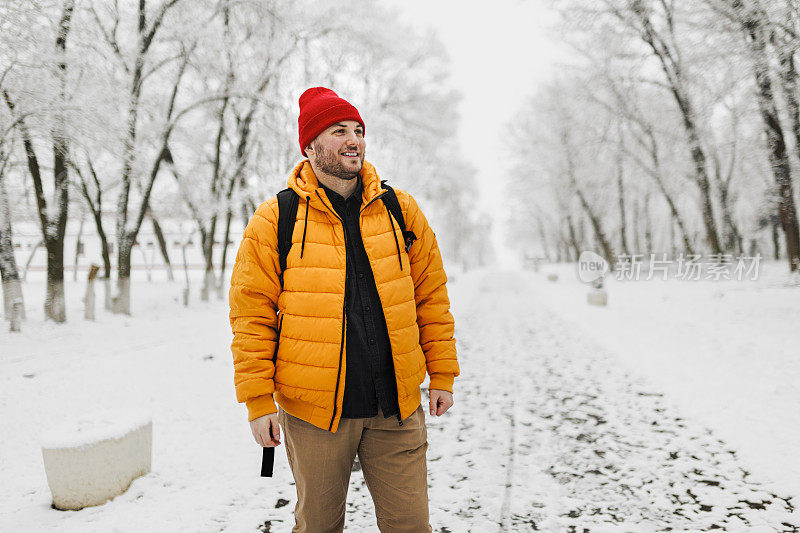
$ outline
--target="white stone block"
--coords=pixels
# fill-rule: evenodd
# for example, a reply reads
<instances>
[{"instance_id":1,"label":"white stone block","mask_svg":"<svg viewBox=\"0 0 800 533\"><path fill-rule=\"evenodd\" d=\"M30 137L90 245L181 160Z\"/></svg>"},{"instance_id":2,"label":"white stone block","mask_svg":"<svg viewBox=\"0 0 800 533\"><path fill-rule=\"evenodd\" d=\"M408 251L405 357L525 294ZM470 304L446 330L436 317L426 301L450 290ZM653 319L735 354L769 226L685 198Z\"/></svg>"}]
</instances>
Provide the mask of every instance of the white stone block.
<instances>
[{"instance_id":1,"label":"white stone block","mask_svg":"<svg viewBox=\"0 0 800 533\"><path fill-rule=\"evenodd\" d=\"M133 480L148 473L151 468L152 442L152 422L149 416L143 413L109 412L98 415L90 415L61 424L47 432L42 440L42 451L46 475L52 493L54 507L64 510L75 510L90 506L99 505L125 492Z\"/></svg>"},{"instance_id":2,"label":"white stone block","mask_svg":"<svg viewBox=\"0 0 800 533\"><path fill-rule=\"evenodd\" d=\"M551 273L547 275L547 280L553 282L557 282L558 280L558 274L554 273Z\"/></svg>"},{"instance_id":3,"label":"white stone block","mask_svg":"<svg viewBox=\"0 0 800 533\"><path fill-rule=\"evenodd\" d=\"M589 305L603 306L607 306L607 292L603 289L592 289L587 295L587 301Z\"/></svg>"}]
</instances>

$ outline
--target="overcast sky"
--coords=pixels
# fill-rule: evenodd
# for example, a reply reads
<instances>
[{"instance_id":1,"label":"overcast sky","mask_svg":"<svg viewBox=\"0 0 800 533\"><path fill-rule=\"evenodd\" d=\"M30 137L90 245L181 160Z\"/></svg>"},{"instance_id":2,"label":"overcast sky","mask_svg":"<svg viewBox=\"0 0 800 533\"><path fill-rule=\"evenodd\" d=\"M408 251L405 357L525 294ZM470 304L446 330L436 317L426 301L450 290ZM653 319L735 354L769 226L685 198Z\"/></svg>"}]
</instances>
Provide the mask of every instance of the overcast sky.
<instances>
[{"instance_id":1,"label":"overcast sky","mask_svg":"<svg viewBox=\"0 0 800 533\"><path fill-rule=\"evenodd\" d=\"M544 6L545 0L494 0L490 2L468 2L452 0L423 1L419 0L391 0L402 12L408 23L436 29L452 58L453 82L465 97L461 105L462 119L459 134L464 154L478 170L479 186L487 209L494 213L502 213L502 198L506 193L508 173L510 168L507 125L527 95L534 92L536 86L551 76L555 65L563 55L563 47L547 28L554 20L554 14ZM495 242L502 238L501 228L495 223Z\"/></svg>"}]
</instances>

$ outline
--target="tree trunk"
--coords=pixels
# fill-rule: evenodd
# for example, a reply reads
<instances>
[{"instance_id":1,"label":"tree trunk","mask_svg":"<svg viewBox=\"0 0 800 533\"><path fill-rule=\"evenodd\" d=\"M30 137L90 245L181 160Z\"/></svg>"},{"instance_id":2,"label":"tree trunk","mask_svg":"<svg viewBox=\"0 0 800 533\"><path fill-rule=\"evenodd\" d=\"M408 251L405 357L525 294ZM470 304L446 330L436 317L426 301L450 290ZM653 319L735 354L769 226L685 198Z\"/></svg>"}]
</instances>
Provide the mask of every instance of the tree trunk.
<instances>
[{"instance_id":1,"label":"tree trunk","mask_svg":"<svg viewBox=\"0 0 800 533\"><path fill-rule=\"evenodd\" d=\"M780 240L778 228L779 224L777 220L772 224L772 232L771 232L773 248L773 257L777 262L780 258Z\"/></svg>"},{"instance_id":2,"label":"tree trunk","mask_svg":"<svg viewBox=\"0 0 800 533\"><path fill-rule=\"evenodd\" d=\"M692 150L692 155L695 162L696 181L701 192L703 220L706 232L706 240L713 254L723 253L719 240L713 210L710 187L706 170L705 155L700 145L699 137L695 134L690 136L696 145Z\"/></svg>"},{"instance_id":3,"label":"tree trunk","mask_svg":"<svg viewBox=\"0 0 800 533\"><path fill-rule=\"evenodd\" d=\"M201 229L201 238L205 264L204 279L201 291L201 301L208 301L211 291L215 285L215 277L213 267L213 248L215 237L217 217L215 213L211 218L210 224L208 230Z\"/></svg>"},{"instance_id":4,"label":"tree trunk","mask_svg":"<svg viewBox=\"0 0 800 533\"><path fill-rule=\"evenodd\" d=\"M784 137L772 91L768 68L768 64L756 56L756 80L758 87L759 108L761 112L765 127L771 167L777 184L778 202L778 215L785 238L787 257L791 271L797 270L800 265L800 232L794 200L790 163ZM756 53L767 54L763 42L757 33L751 31L751 37Z\"/></svg>"},{"instance_id":5,"label":"tree trunk","mask_svg":"<svg viewBox=\"0 0 800 533\"><path fill-rule=\"evenodd\" d=\"M548 242L546 235L545 228L543 223L541 217L537 217L537 226L539 233L540 239L545 256L548 261L553 261L549 251Z\"/></svg>"},{"instance_id":6,"label":"tree trunk","mask_svg":"<svg viewBox=\"0 0 800 533\"><path fill-rule=\"evenodd\" d=\"M104 271L103 277L106 279L110 279L111 275L111 266L109 245L107 237L102 224L101 214L98 212L92 216L95 218L96 229L101 242L101 249Z\"/></svg>"},{"instance_id":7,"label":"tree trunk","mask_svg":"<svg viewBox=\"0 0 800 533\"><path fill-rule=\"evenodd\" d=\"M242 203L241 208L242 213L243 227L246 227L256 210L257 207L252 200L248 199Z\"/></svg>"},{"instance_id":8,"label":"tree trunk","mask_svg":"<svg viewBox=\"0 0 800 533\"><path fill-rule=\"evenodd\" d=\"M569 244L573 251L574 255L574 259L569 257L569 253L567 255L568 260L572 260L576 261L580 255L581 250L577 239L571 215L567 215L566 219L569 237Z\"/></svg>"},{"instance_id":9,"label":"tree trunk","mask_svg":"<svg viewBox=\"0 0 800 533\"><path fill-rule=\"evenodd\" d=\"M130 279L132 250L145 215L149 206L149 199L155 179L163 162L167 161L170 157L167 145L168 141L168 134L162 138L162 147L151 168L147 186L132 228L128 229L127 225L127 213L122 213L123 205L127 206L127 196L123 202L118 203L117 223L118 245L118 291L114 298L112 308L115 313L130 314ZM118 301L122 298L129 299L125 303Z\"/></svg>"},{"instance_id":10,"label":"tree trunk","mask_svg":"<svg viewBox=\"0 0 800 533\"><path fill-rule=\"evenodd\" d=\"M158 242L160 251L166 267L169 281L174 281L174 277L170 259L168 254L167 243L160 225L157 219L152 215L152 210L148 207L148 212L150 216L155 234Z\"/></svg>"},{"instance_id":11,"label":"tree trunk","mask_svg":"<svg viewBox=\"0 0 800 533\"><path fill-rule=\"evenodd\" d=\"M609 264L609 268L613 271L615 263L613 251L609 242L602 228L602 224L597 214L593 211L581 189L574 183L577 195L584 210L593 228L595 240L599 245L603 256Z\"/></svg>"},{"instance_id":12,"label":"tree trunk","mask_svg":"<svg viewBox=\"0 0 800 533\"><path fill-rule=\"evenodd\" d=\"M116 293L112 299L112 311L117 314L122 314L131 315L130 288L131 262L132 251L134 240L126 237L118 243L117 287Z\"/></svg>"},{"instance_id":13,"label":"tree trunk","mask_svg":"<svg viewBox=\"0 0 800 533\"><path fill-rule=\"evenodd\" d=\"M800 105L797 94L798 88L798 74L795 67L794 58L794 51L785 48L779 48L780 78L791 121L795 142L795 148L800 157ZM794 204L791 177L788 182L781 187L781 202L786 202L787 205L778 207L780 212L781 208L786 211L786 220L781 220L786 234L787 248L791 271L800 269L800 242L798 224L798 218ZM788 243L793 242L794 251L790 253Z\"/></svg>"},{"instance_id":14,"label":"tree trunk","mask_svg":"<svg viewBox=\"0 0 800 533\"><path fill-rule=\"evenodd\" d=\"M3 304L4 310L4 316L6 320L12 320L13 310L15 302L20 302L23 310L21 319L25 320L24 305L24 301L22 289L22 284L20 279L10 279L1 262L0 265L0 275L2 275Z\"/></svg>"},{"instance_id":15,"label":"tree trunk","mask_svg":"<svg viewBox=\"0 0 800 533\"><path fill-rule=\"evenodd\" d=\"M656 137L650 125L644 123L642 127L644 131L646 139L650 143L642 143L649 153L653 164L653 169L648 168L645 164L639 161L640 165L645 171L653 179L666 202L672 218L678 226L686 253L694 254L694 252L689 233L679 212L675 201L667 189L663 178L662 167ZM642 253L641 241L637 240L638 253ZM638 220L638 212L636 217Z\"/></svg>"},{"instance_id":16,"label":"tree trunk","mask_svg":"<svg viewBox=\"0 0 800 533\"><path fill-rule=\"evenodd\" d=\"M571 146L569 140L569 132L562 129L561 136L562 145L566 159L567 166L566 170L568 180L593 228L594 236L601 249L601 253L608 263L612 271L614 267L614 255L610 244L602 228L602 224L599 217L594 211L588 202L579 185L577 179ZM576 246L577 259L580 255L580 251Z\"/></svg>"},{"instance_id":17,"label":"tree trunk","mask_svg":"<svg viewBox=\"0 0 800 533\"><path fill-rule=\"evenodd\" d=\"M729 184L721 179L718 183L719 198L723 216L723 221L725 229L725 250L731 250L736 249L739 253L743 253L742 244L742 238L736 225L734 222L730 207L729 196Z\"/></svg>"},{"instance_id":18,"label":"tree trunk","mask_svg":"<svg viewBox=\"0 0 800 533\"><path fill-rule=\"evenodd\" d=\"M225 285L225 276L227 264L227 254L230 237L230 230L232 219L232 212L229 207L226 214L224 237L222 245L219 279L217 283L218 299L223 299L223 288Z\"/></svg>"},{"instance_id":19,"label":"tree trunk","mask_svg":"<svg viewBox=\"0 0 800 533\"><path fill-rule=\"evenodd\" d=\"M64 285L64 243L67 209L68 203L66 178L62 178L64 183L56 186L63 191L59 195L59 214L55 234L45 240L45 246L47 250L47 283L45 305L45 317L59 323L66 322L66 311ZM66 172L62 154L56 156L56 172Z\"/></svg>"},{"instance_id":20,"label":"tree trunk","mask_svg":"<svg viewBox=\"0 0 800 533\"><path fill-rule=\"evenodd\" d=\"M753 13L746 13L740 1L733 1L734 8L738 11L742 28L749 44L757 89L758 103L766 134L770 163L777 186L778 200L778 215L784 235L790 272L800 269L800 229L794 199L790 163L770 77L770 62L767 49L767 36L761 23ZM789 82L788 88L795 88L796 80L785 80L786 75L795 75L793 62L786 57L782 57L781 73L784 83ZM794 118L798 112L796 98L792 95L788 95L789 114ZM797 125L797 134L800 135L800 125Z\"/></svg>"},{"instance_id":21,"label":"tree trunk","mask_svg":"<svg viewBox=\"0 0 800 533\"><path fill-rule=\"evenodd\" d=\"M45 313L45 317L61 324L66 321L65 297L64 288L64 273L63 262L64 258L63 249L63 240L59 241L54 239L50 239L46 242L47 256L47 277L46 294L44 307Z\"/></svg>"},{"instance_id":22,"label":"tree trunk","mask_svg":"<svg viewBox=\"0 0 800 533\"><path fill-rule=\"evenodd\" d=\"M798 75L795 64L794 57L795 49L784 46L777 46L780 69L779 72L782 91L786 102L792 126L792 130L795 141L795 150L800 158L800 103L798 100Z\"/></svg>"},{"instance_id":23,"label":"tree trunk","mask_svg":"<svg viewBox=\"0 0 800 533\"><path fill-rule=\"evenodd\" d=\"M723 175L722 165L718 154L713 154L714 168L714 176L717 187L718 196L723 218L724 251L729 252L735 250L742 254L742 240L737 227L734 221L731 207L730 188L731 181L734 171L736 159L736 142L734 140L727 172ZM734 119L731 129L735 137L736 135L738 118L734 115Z\"/></svg>"},{"instance_id":24,"label":"tree trunk","mask_svg":"<svg viewBox=\"0 0 800 533\"><path fill-rule=\"evenodd\" d=\"M749 256L754 257L758 250L758 239L754 237L750 239L748 248L747 253Z\"/></svg>"},{"instance_id":25,"label":"tree trunk","mask_svg":"<svg viewBox=\"0 0 800 533\"><path fill-rule=\"evenodd\" d=\"M27 166L33 182L42 239L47 251L47 282L46 297L44 306L45 318L61 323L66 321L64 295L63 272L63 248L68 206L68 179L66 167L66 141L64 137L54 134L53 150L54 154L54 170L55 198L57 206L56 220L51 220L48 213L40 167L34 148L33 140L24 120L19 119L18 125L25 149ZM7 92L3 90L3 95L10 112L14 114L15 106ZM36 249L35 247L26 265L25 274L32 258Z\"/></svg>"},{"instance_id":26,"label":"tree trunk","mask_svg":"<svg viewBox=\"0 0 800 533\"><path fill-rule=\"evenodd\" d=\"M685 224L678 211L677 206L673 198L666 190L662 181L660 180L656 180L659 189L666 202L669 209L671 218L678 227L686 253L694 254L694 250L691 241L690 236ZM640 242L638 246L642 246ZM641 252L641 247L639 251Z\"/></svg>"},{"instance_id":27,"label":"tree trunk","mask_svg":"<svg viewBox=\"0 0 800 533\"><path fill-rule=\"evenodd\" d=\"M643 4L642 0L631 0L631 7L642 25L642 39L652 50L661 65L671 92L679 110L689 146L694 168L694 180L700 192L702 204L702 212L706 235L706 240L712 253L722 253L721 249L714 214L707 168L707 160L702 144L693 106L685 87L682 68L677 59L678 55L674 50L670 48L666 39L655 30L649 15L649 11Z\"/></svg>"},{"instance_id":28,"label":"tree trunk","mask_svg":"<svg viewBox=\"0 0 800 533\"><path fill-rule=\"evenodd\" d=\"M92 215L98 236L101 242L101 253L104 271L103 278L108 280L111 276L111 267L109 246L106 234L104 230L102 218L102 191L100 181L91 159L87 154L86 158L88 167L95 186L95 198L93 199L89 191L86 178L78 165L76 164L71 165L75 170L80 180L80 190Z\"/></svg>"},{"instance_id":29,"label":"tree trunk","mask_svg":"<svg viewBox=\"0 0 800 533\"><path fill-rule=\"evenodd\" d=\"M181 249L182 253L183 265L184 269L185 281L185 285L183 293L183 302L184 306L189 306L190 288L190 278L188 269L188 265L186 253L186 249L188 245L188 238L183 244Z\"/></svg>"},{"instance_id":30,"label":"tree trunk","mask_svg":"<svg viewBox=\"0 0 800 533\"><path fill-rule=\"evenodd\" d=\"M174 1L163 4L159 13L148 28L146 4L144 0L140 0L138 8L138 44L131 72L131 82L127 105L127 119L123 155L120 192L118 197L116 229L118 249L118 266L117 292L111 309L117 313L130 314L130 286L131 252L148 207L154 183L162 163L172 163L172 156L168 148L170 136L175 125L174 118L175 104L181 81L191 54L184 50L176 79L171 92L165 115L166 125L159 140L161 145L152 164L149 175L142 189L141 203L135 213L133 224L128 224L129 195L133 182L136 153L138 113L140 105L146 58L149 49L167 11L178 2Z\"/></svg>"},{"instance_id":31,"label":"tree trunk","mask_svg":"<svg viewBox=\"0 0 800 533\"><path fill-rule=\"evenodd\" d=\"M652 229L649 205L650 201L650 195L646 193L644 200L644 207L643 214L645 225L645 238L646 254L654 253L653 239L652 234Z\"/></svg>"},{"instance_id":32,"label":"tree trunk","mask_svg":"<svg viewBox=\"0 0 800 533\"><path fill-rule=\"evenodd\" d=\"M625 210L624 192L623 171L622 152L619 150L617 161L617 179L618 199L620 222L620 245L622 253L628 255L630 254L626 236L627 228Z\"/></svg>"},{"instance_id":33,"label":"tree trunk","mask_svg":"<svg viewBox=\"0 0 800 533\"><path fill-rule=\"evenodd\" d=\"M75 256L74 260L73 277L73 281L77 281L78 273L79 262L79 258L82 252L82 241L81 241L84 224L84 219L82 215L80 222L78 234L76 239Z\"/></svg>"},{"instance_id":34,"label":"tree trunk","mask_svg":"<svg viewBox=\"0 0 800 533\"><path fill-rule=\"evenodd\" d=\"M585 226L585 218L582 216L578 218L577 227L577 242L579 246L579 250L582 252L585 247L585 243L588 241L586 236L587 232Z\"/></svg>"},{"instance_id":35,"label":"tree trunk","mask_svg":"<svg viewBox=\"0 0 800 533\"><path fill-rule=\"evenodd\" d=\"M4 310L4 315L7 320L12 320L13 305L15 301L23 302L22 287L13 249L11 217L6 188L1 174L0 177L0 278L2 282Z\"/></svg>"},{"instance_id":36,"label":"tree trunk","mask_svg":"<svg viewBox=\"0 0 800 533\"><path fill-rule=\"evenodd\" d=\"M68 194L69 188L67 161L69 152L69 147L66 130L65 110L60 109L54 118L53 137L53 167L55 191L56 219L47 224L48 228L43 227L45 243L48 252L47 281L45 304L45 317L60 323L66 322L66 310L64 290L64 242L69 202ZM55 47L59 61L57 66L60 90L59 95L59 105L66 106L66 76L67 72L66 55L66 41L70 30L72 13L74 8L74 0L65 0L57 33ZM46 212L43 217L48 218Z\"/></svg>"},{"instance_id":37,"label":"tree trunk","mask_svg":"<svg viewBox=\"0 0 800 533\"><path fill-rule=\"evenodd\" d=\"M671 258L676 258L677 254L676 233L675 228L676 225L674 220L670 217L669 224L669 245L670 249L669 252Z\"/></svg>"},{"instance_id":38,"label":"tree trunk","mask_svg":"<svg viewBox=\"0 0 800 533\"><path fill-rule=\"evenodd\" d=\"M634 229L634 254L639 254L643 253L644 248L641 237L642 233L640 225L642 219L639 205L639 201L634 200L633 207L633 218L635 222Z\"/></svg>"}]
</instances>

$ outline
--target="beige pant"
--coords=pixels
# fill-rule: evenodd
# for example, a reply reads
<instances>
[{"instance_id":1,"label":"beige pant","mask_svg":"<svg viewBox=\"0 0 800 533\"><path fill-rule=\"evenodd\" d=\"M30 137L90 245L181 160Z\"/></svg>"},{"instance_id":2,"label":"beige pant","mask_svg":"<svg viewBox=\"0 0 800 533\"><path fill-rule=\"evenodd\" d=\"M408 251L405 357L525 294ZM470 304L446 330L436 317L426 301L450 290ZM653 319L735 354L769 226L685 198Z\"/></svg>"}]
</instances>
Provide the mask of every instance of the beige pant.
<instances>
[{"instance_id":1,"label":"beige pant","mask_svg":"<svg viewBox=\"0 0 800 533\"><path fill-rule=\"evenodd\" d=\"M346 498L352 466L357 452L366 483L374 502L378 526L381 532L430 532L427 487L426 451L428 446L424 411L422 405L399 426L396 415L385 419L380 410L374 418L341 419L336 434L318 428L279 409L279 421L283 431L288 461L294 477L298 496L293 532L310 533L342 532L344 527Z\"/></svg>"}]
</instances>

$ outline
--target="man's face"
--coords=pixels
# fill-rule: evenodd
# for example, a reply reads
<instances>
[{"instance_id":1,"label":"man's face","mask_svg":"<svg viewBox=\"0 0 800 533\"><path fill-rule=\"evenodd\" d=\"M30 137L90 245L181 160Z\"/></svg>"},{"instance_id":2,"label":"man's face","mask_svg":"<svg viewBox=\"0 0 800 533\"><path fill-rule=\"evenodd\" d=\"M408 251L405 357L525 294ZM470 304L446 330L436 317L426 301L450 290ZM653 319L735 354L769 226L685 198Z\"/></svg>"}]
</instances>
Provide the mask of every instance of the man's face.
<instances>
[{"instance_id":1,"label":"man's face","mask_svg":"<svg viewBox=\"0 0 800 533\"><path fill-rule=\"evenodd\" d=\"M363 134L363 128L358 122L349 120L339 122L329 127L314 139L311 144L311 149L305 149L309 157L320 170L330 175L347 180L354 179L363 166L365 147L365 142Z\"/></svg>"}]
</instances>

